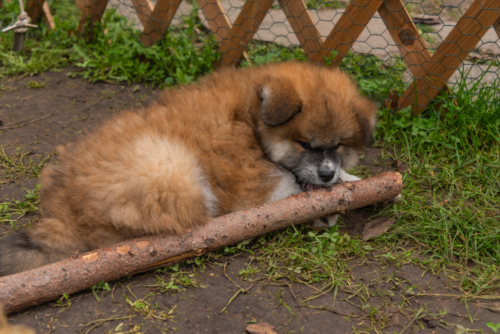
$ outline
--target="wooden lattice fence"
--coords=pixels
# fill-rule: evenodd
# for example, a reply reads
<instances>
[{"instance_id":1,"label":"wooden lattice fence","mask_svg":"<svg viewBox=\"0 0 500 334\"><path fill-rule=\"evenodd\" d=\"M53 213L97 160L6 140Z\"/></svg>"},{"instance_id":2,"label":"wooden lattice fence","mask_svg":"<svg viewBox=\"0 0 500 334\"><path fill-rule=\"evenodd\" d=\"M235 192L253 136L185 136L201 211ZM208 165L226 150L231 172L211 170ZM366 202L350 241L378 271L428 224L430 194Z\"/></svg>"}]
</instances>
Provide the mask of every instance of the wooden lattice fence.
<instances>
[{"instance_id":1,"label":"wooden lattice fence","mask_svg":"<svg viewBox=\"0 0 500 334\"><path fill-rule=\"evenodd\" d=\"M368 23L378 11L414 79L413 83L399 99L398 108L413 106L414 113L420 113L441 90L447 90L446 84L453 74L490 28L494 28L500 39L500 0L475 0L432 56L428 47L401 0L352 0L326 39L320 35L303 0L277 0L283 10L307 57L311 62L321 64L334 50L338 52L329 66L338 66L342 58L346 56ZM219 0L196 0L210 29L219 45L221 56L217 66L234 66L246 57L245 51L261 24L273 5L273 0L247 0L232 25ZM183 0L160 0L154 5L148 0L131 0L143 28L141 39L144 45L150 46L157 42L166 32ZM94 24L100 20L109 0L75 0L82 14L78 30L82 33L92 31ZM55 27L48 6L43 0L27 0L27 12L36 23L43 15L51 28Z\"/></svg>"}]
</instances>

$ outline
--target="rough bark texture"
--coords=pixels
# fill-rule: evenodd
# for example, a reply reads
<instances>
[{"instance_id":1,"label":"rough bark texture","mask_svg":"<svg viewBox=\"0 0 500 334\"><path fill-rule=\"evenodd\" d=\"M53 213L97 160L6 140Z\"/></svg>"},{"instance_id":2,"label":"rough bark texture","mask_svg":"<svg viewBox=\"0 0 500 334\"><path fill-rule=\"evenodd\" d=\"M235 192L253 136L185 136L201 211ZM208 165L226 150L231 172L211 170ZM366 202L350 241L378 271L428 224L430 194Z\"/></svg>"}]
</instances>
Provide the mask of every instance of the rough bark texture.
<instances>
[{"instance_id":1,"label":"rough bark texture","mask_svg":"<svg viewBox=\"0 0 500 334\"><path fill-rule=\"evenodd\" d=\"M64 293L72 294L88 288L102 281L109 282L136 273L178 261L184 258L199 256L210 251L270 232L286 228L292 224L301 224L324 216L347 211L386 201L398 195L402 188L402 178L399 173L389 172L375 177L353 182L339 184L332 187L304 193L271 203L227 215L208 221L206 225L184 235L150 236L127 241L29 271L5 277L0 277L0 303L8 314L58 298Z\"/></svg>"}]
</instances>

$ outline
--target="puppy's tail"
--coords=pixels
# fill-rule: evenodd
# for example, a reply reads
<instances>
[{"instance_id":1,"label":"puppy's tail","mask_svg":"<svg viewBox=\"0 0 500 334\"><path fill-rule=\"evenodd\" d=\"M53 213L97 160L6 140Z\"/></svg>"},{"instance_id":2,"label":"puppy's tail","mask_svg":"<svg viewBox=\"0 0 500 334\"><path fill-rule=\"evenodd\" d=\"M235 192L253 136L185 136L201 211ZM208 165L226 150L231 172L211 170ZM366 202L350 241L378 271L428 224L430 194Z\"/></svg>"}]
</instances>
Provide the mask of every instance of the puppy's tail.
<instances>
[{"instance_id":1,"label":"puppy's tail","mask_svg":"<svg viewBox=\"0 0 500 334\"><path fill-rule=\"evenodd\" d=\"M49 264L51 262L43 251L41 247L37 245L32 241L27 233L23 232L24 233L12 233L0 241L0 277L10 275L29 270Z\"/></svg>"}]
</instances>

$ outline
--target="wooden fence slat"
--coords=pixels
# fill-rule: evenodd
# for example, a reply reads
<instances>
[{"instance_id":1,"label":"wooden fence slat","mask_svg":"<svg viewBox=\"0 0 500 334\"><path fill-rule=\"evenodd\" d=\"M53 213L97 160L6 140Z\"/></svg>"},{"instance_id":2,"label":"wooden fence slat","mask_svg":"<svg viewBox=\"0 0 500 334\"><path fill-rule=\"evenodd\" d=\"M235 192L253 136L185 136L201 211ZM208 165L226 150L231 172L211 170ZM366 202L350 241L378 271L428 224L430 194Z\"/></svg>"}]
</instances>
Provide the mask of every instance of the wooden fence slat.
<instances>
[{"instance_id":1,"label":"wooden fence slat","mask_svg":"<svg viewBox=\"0 0 500 334\"><path fill-rule=\"evenodd\" d=\"M33 23L37 23L40 19L43 13L43 6L44 0L27 0L26 7L26 11L29 16L30 16L31 20Z\"/></svg>"},{"instance_id":2,"label":"wooden fence slat","mask_svg":"<svg viewBox=\"0 0 500 334\"><path fill-rule=\"evenodd\" d=\"M334 67L338 66L343 58L347 54L370 20L383 3L383 0L353 0L348 6L337 23L323 43L323 47L320 53L316 54L315 58L313 62L318 63L324 63L326 57L328 57L332 51L337 50L338 53L332 60L331 66Z\"/></svg>"},{"instance_id":3,"label":"wooden fence slat","mask_svg":"<svg viewBox=\"0 0 500 334\"><path fill-rule=\"evenodd\" d=\"M254 35L257 31L264 18L272 6L274 0L247 0L245 3L236 20L232 26L228 35L220 44L219 51L221 54L221 58L216 65L223 66L232 65L236 65L243 56L248 45L252 40Z\"/></svg>"},{"instance_id":4,"label":"wooden fence slat","mask_svg":"<svg viewBox=\"0 0 500 334\"><path fill-rule=\"evenodd\" d=\"M423 67L424 63L431 60L431 55L426 44L405 8L400 0L387 0L379 7L379 12L391 36L398 48L401 56L414 77L421 78L426 77L426 73Z\"/></svg>"},{"instance_id":5,"label":"wooden fence slat","mask_svg":"<svg viewBox=\"0 0 500 334\"><path fill-rule=\"evenodd\" d=\"M135 9L138 17L142 24L144 28L145 27L154 9L153 4L148 0L131 0L131 2Z\"/></svg>"},{"instance_id":6,"label":"wooden fence slat","mask_svg":"<svg viewBox=\"0 0 500 334\"><path fill-rule=\"evenodd\" d=\"M158 0L149 18L146 23L143 23L144 27L143 31L141 35L141 40L144 45L149 47L155 43L161 38L162 38L171 22L182 0Z\"/></svg>"},{"instance_id":7,"label":"wooden fence slat","mask_svg":"<svg viewBox=\"0 0 500 334\"><path fill-rule=\"evenodd\" d=\"M230 34L231 24L223 8L218 0L197 0L199 6L202 11L207 22L217 41L220 45L226 37Z\"/></svg>"},{"instance_id":8,"label":"wooden fence slat","mask_svg":"<svg viewBox=\"0 0 500 334\"><path fill-rule=\"evenodd\" d=\"M324 42L313 21L304 0L278 0L308 59L315 63L323 63L333 49L339 51L331 65L336 66L349 51L375 13L379 12L401 55L414 77L414 84L410 86L399 100L398 108L403 108L415 104L414 113L420 113L444 86L447 91L446 83L490 27L494 27L500 39L500 2L496 0L475 0L432 57L425 42L412 21L401 0L352 0L338 22ZM221 56L220 65L236 65L245 55L245 50L272 6L274 0L247 0L233 26L219 0L197 0L206 20L219 45ZM149 0L131 0L144 29L141 35L141 39L145 46L150 46L162 37L172 20L182 0L159 0L154 8ZM86 33L91 35L96 22L100 20L106 7L108 0L74 0L82 13L78 31L83 34L87 25L89 29ZM49 27L54 27L48 4L41 0L27 0L29 14L33 21L38 20L44 11Z\"/></svg>"},{"instance_id":9,"label":"wooden fence slat","mask_svg":"<svg viewBox=\"0 0 500 334\"><path fill-rule=\"evenodd\" d=\"M286 15L288 20L298 39L306 55L310 61L314 61L315 57L322 51L323 40L315 25L303 0L278 0Z\"/></svg>"},{"instance_id":10,"label":"wooden fence slat","mask_svg":"<svg viewBox=\"0 0 500 334\"><path fill-rule=\"evenodd\" d=\"M83 13L85 5L84 0L75 0L75 2L77 6L81 13Z\"/></svg>"},{"instance_id":11,"label":"wooden fence slat","mask_svg":"<svg viewBox=\"0 0 500 334\"><path fill-rule=\"evenodd\" d=\"M476 0L469 8L434 54L431 60L424 63L423 67L427 74L426 79L421 79L415 78L415 85L411 85L404 94L405 99L400 99L400 107L405 107L411 105L414 101L414 113L421 113L446 83L481 39L487 31L499 18L500 1L496 0Z\"/></svg>"},{"instance_id":12,"label":"wooden fence slat","mask_svg":"<svg viewBox=\"0 0 500 334\"><path fill-rule=\"evenodd\" d=\"M398 48L400 54L414 78L425 78L428 74L424 68L425 63L431 61L432 56L429 51L424 39L420 34L408 12L400 0L387 0L379 7L379 12L387 28ZM412 102L403 95L398 102L398 107L407 106ZM447 92L451 92L446 85L442 88Z\"/></svg>"},{"instance_id":13,"label":"wooden fence slat","mask_svg":"<svg viewBox=\"0 0 500 334\"><path fill-rule=\"evenodd\" d=\"M83 0L82 13L80 21L77 30L80 34L84 35L84 38L88 41L92 39L95 26L95 23L100 21L105 10L108 2L108 0Z\"/></svg>"},{"instance_id":14,"label":"wooden fence slat","mask_svg":"<svg viewBox=\"0 0 500 334\"><path fill-rule=\"evenodd\" d=\"M499 19L495 22L494 27L494 28L496 32L498 37L500 38L500 16Z\"/></svg>"},{"instance_id":15,"label":"wooden fence slat","mask_svg":"<svg viewBox=\"0 0 500 334\"><path fill-rule=\"evenodd\" d=\"M55 24L48 4L45 0L42 7L46 23L50 30L54 30L55 28Z\"/></svg>"}]
</instances>

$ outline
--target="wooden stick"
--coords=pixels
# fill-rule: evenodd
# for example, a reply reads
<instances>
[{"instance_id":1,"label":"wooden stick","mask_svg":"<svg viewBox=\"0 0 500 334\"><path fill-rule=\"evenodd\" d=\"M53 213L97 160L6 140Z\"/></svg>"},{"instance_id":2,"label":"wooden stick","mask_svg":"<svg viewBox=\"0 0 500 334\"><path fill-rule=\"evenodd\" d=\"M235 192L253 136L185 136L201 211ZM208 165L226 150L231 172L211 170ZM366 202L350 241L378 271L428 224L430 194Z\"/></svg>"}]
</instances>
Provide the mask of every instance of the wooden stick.
<instances>
[{"instance_id":1,"label":"wooden stick","mask_svg":"<svg viewBox=\"0 0 500 334\"><path fill-rule=\"evenodd\" d=\"M359 181L340 184L324 189L304 193L281 200L209 220L207 224L184 235L150 236L127 241L29 271L0 278L0 302L8 313L14 312L58 298L64 293L71 294L84 290L102 281L108 282L156 267L166 265L188 257L199 256L211 251L274 231L336 213L343 213L347 211L386 201L398 195L402 188L402 178L400 173L391 172Z\"/></svg>"}]
</instances>

